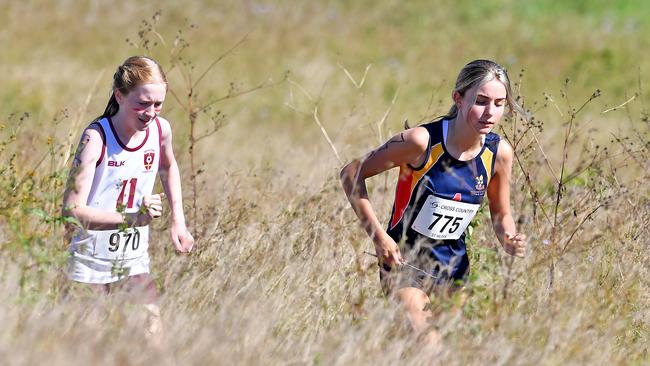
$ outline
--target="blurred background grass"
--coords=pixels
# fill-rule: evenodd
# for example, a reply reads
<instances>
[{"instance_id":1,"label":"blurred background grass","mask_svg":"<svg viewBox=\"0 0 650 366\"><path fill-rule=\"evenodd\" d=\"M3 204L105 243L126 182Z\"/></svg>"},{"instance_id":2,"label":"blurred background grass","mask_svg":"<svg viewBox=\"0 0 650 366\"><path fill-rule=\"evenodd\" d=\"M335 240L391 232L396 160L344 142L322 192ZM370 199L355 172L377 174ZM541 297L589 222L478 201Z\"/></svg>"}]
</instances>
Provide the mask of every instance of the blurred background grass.
<instances>
[{"instance_id":1,"label":"blurred background grass","mask_svg":"<svg viewBox=\"0 0 650 366\"><path fill-rule=\"evenodd\" d=\"M0 116L28 110L35 124L44 123L60 110L79 111L89 93L93 97L80 118L86 121L104 109L114 67L129 55L146 53L156 58L168 69L171 65L169 54L157 39L152 39L148 50L132 46L140 41L138 33L157 11L163 12L156 27L170 45L179 31L189 46L183 53L184 59L191 62L198 74L217 57L247 34L246 42L209 74L198 93L205 99L227 92L231 81L243 87L271 78L280 79L285 71L315 96L324 92L322 112L334 116L336 110L350 108L349 82L338 65L343 66L359 79L368 64L372 64L363 95L379 107L390 103L399 89L399 96L387 124L391 131L398 130L406 117L412 122L443 113L449 106L449 92L460 67L472 59L487 58L496 60L508 68L513 79L518 80L522 69L521 94L531 101L542 100L543 91L558 98L565 79L569 77L571 97L578 100L601 88L603 108L620 104L638 91L640 81L650 66L644 52L650 45L648 24L642 20L650 16L650 6L642 1L568 1L487 1L478 3L467 1L409 2L387 1L380 4L364 2L241 2L207 1L184 4L173 2L127 2L85 1L79 2L3 1L0 63L2 79ZM220 106L239 127L248 128L264 125L303 127L302 121L280 101L288 95L286 83L238 104L224 103ZM166 105L166 115L181 125L179 106L172 101ZM172 89L184 91L177 72L170 75ZM303 135L293 141L296 145L310 144L316 135ZM369 117L380 118L385 108L367 111ZM622 127L615 123L598 123L599 128ZM555 120L556 115L540 117Z\"/></svg>"},{"instance_id":2,"label":"blurred background grass","mask_svg":"<svg viewBox=\"0 0 650 366\"><path fill-rule=\"evenodd\" d=\"M605 99L611 104L636 91L639 77L649 66L645 53L650 41L647 19L650 14L650 5L642 1L538 1L487 1L478 3L467 1L409 2L388 1L377 4L370 2L242 2L206 1L183 4L172 2L127 2L85 1L79 2L3 1L1 40L4 49L0 57L3 79L2 106L10 111L25 110L51 115L62 107L73 106L85 97L99 73L104 71L91 111L101 109L114 67L129 55L143 52L129 45L124 39L135 41L142 20L149 20L156 11L163 11L158 28L169 42L180 29L189 45L184 57L201 69L247 33L249 37L244 47L238 48L236 57L229 58L212 74L206 93L216 93L231 81L250 82L291 71L297 79L319 87L323 80L339 74L338 63L360 74L369 62L373 64L372 90L389 102L398 86L402 91L397 115L421 113L432 91L440 88L440 97L447 103L449 90L460 67L470 60L478 58L495 59L507 67L514 79L522 68L526 70L524 95L537 98L542 91L555 92L568 77L574 82L572 91L577 94L590 94L596 87L606 92ZM153 47L150 54L169 67L168 56L162 47ZM189 24L198 25L196 29L186 29ZM283 109L281 104L273 104L274 109Z\"/></svg>"},{"instance_id":3,"label":"blurred background grass","mask_svg":"<svg viewBox=\"0 0 650 366\"><path fill-rule=\"evenodd\" d=\"M650 3L642 1L382 1L274 1L119 2L109 1L5 1L0 2L0 158L2 162L0 225L1 320L6 330L0 343L0 358L10 365L43 363L170 364L308 364L393 363L429 364L433 358L447 364L643 364L648 362L648 220L650 216L648 180L648 96L644 89L650 67L648 58ZM517 144L520 159L513 174L513 205L521 228L531 236L531 254L523 261L511 261L498 251L485 210L480 214L471 238L473 295L460 320L443 314L437 323L445 337L446 351L437 356L419 351L395 317L395 306L380 295L373 259L360 253L373 248L360 231L336 180L343 162L359 156L402 129L407 118L411 126L447 112L455 76L463 65L476 58L494 59L505 66L534 121L504 121L500 131ZM150 54L167 70L171 90L162 114L172 122L176 155L181 167L188 216L200 249L188 258L173 255L163 221L154 225L153 239L165 244L152 246L153 270L162 295L163 316L172 338L160 352L138 339L138 316L117 301L63 300L71 286L61 278L66 256L58 213L72 145L76 144L84 126L103 111L109 95L112 73L128 55ZM192 102L200 106L223 96L227 97L196 115L196 135L217 130L194 144L196 165L191 167L190 115L187 111L188 79L195 81L219 56L225 55L192 91ZM380 217L386 220L392 203L395 172L371 179L371 196ZM106 322L92 323L88 308L106 308ZM568 171L562 186L555 181L564 160ZM332 141L330 146L313 116L316 106L318 119ZM599 88L599 97L570 117ZM190 188L192 172L198 173L196 193ZM571 125L571 137L565 145L565 133ZM234 97L261 84L261 89ZM98 351L79 352L79 345ZM191 202L197 193L196 216Z\"/></svg>"}]
</instances>

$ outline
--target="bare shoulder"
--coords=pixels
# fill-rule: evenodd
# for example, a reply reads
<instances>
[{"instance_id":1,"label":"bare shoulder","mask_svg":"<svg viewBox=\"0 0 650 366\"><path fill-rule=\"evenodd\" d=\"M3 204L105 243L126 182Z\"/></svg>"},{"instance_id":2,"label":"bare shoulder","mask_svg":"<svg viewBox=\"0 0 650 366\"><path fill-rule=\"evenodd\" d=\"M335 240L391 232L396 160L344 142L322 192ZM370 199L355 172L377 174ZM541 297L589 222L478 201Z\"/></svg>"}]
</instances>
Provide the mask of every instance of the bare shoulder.
<instances>
[{"instance_id":1,"label":"bare shoulder","mask_svg":"<svg viewBox=\"0 0 650 366\"><path fill-rule=\"evenodd\" d=\"M429 135L427 131L424 127L413 127L395 135L390 139L383 145L379 149L392 147L396 145L394 144L399 144L412 151L426 151L429 141Z\"/></svg>"},{"instance_id":2,"label":"bare shoulder","mask_svg":"<svg viewBox=\"0 0 650 366\"><path fill-rule=\"evenodd\" d=\"M104 132L101 128L97 123L91 123L83 132L80 141L79 145L79 149L85 151L87 150L96 151L98 157L102 147L105 143L105 137Z\"/></svg>"},{"instance_id":3,"label":"bare shoulder","mask_svg":"<svg viewBox=\"0 0 650 366\"><path fill-rule=\"evenodd\" d=\"M497 151L497 160L506 161L510 160L511 161L513 159L514 151L512 147L508 141L504 139L500 139Z\"/></svg>"},{"instance_id":4,"label":"bare shoulder","mask_svg":"<svg viewBox=\"0 0 650 366\"><path fill-rule=\"evenodd\" d=\"M82 136L82 141L87 141L100 139L98 140L103 143L104 137L104 133L98 123L92 123L83 131Z\"/></svg>"},{"instance_id":5,"label":"bare shoulder","mask_svg":"<svg viewBox=\"0 0 650 366\"><path fill-rule=\"evenodd\" d=\"M430 136L426 128L419 126L418 127L414 127L404 131L405 137L412 145L424 151L428 148L429 140Z\"/></svg>"},{"instance_id":6,"label":"bare shoulder","mask_svg":"<svg viewBox=\"0 0 650 366\"><path fill-rule=\"evenodd\" d=\"M498 172L501 169L505 169L509 171L511 169L513 162L514 151L511 145L504 139L500 139L496 155L495 167Z\"/></svg>"},{"instance_id":7,"label":"bare shoulder","mask_svg":"<svg viewBox=\"0 0 650 366\"><path fill-rule=\"evenodd\" d=\"M415 127L399 133L395 135L382 145L370 153L365 160L369 164L375 164L379 166L396 166L404 164L418 164L427 149L429 141L429 136L427 130L422 127Z\"/></svg>"}]
</instances>

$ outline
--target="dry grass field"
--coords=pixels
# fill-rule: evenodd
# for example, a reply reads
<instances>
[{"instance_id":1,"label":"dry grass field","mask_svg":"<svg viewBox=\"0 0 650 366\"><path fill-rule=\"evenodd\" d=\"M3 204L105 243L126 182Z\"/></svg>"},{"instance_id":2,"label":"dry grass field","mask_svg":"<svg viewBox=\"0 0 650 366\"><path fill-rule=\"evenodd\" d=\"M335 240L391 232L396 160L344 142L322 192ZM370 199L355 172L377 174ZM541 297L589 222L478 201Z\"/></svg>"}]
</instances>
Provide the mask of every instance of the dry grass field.
<instances>
[{"instance_id":1,"label":"dry grass field","mask_svg":"<svg viewBox=\"0 0 650 366\"><path fill-rule=\"evenodd\" d=\"M649 84L650 6L647 2L567 1L382 1L199 1L195 2L35 1L1 0L0 5L0 261L0 363L7 365L250 365L438 365L645 365L650 363L650 163ZM339 168L403 129L405 119L413 126L445 113L450 103L449 91L461 66L476 58L492 58L507 67L530 119L504 120L497 130L516 147L511 200L520 231L529 234L530 251L525 259L511 259L500 249L491 229L487 207L479 211L469 240L472 268L468 288L471 294L459 317L447 311L452 301L435 301L436 325L445 339L442 354L419 348L393 302L381 295L375 259L363 253L373 247L359 226L338 182ZM152 273L159 288L165 335L159 346L146 341L141 308L127 304L119 295L98 299L65 280L66 251L60 207L71 154L85 125L104 110L114 69L132 54L148 54L161 62L171 85L162 114L173 123L175 152L182 171L187 221L198 243L191 255L176 255L168 238L166 216L152 225ZM370 180L370 196L382 221L389 217L397 173L390 172Z\"/></svg>"}]
</instances>

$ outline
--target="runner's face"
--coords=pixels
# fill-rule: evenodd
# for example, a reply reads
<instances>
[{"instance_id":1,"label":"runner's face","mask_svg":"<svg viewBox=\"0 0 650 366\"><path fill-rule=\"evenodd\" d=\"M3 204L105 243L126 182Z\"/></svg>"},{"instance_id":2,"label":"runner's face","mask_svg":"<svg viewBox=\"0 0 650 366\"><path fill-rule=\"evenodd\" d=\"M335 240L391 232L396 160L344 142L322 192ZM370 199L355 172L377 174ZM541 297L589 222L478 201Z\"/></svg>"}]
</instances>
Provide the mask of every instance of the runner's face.
<instances>
[{"instance_id":1,"label":"runner's face","mask_svg":"<svg viewBox=\"0 0 650 366\"><path fill-rule=\"evenodd\" d=\"M146 130L148 126L160 112L166 95L166 84L162 83L150 83L137 86L125 96L121 95L118 90L116 96L120 107L120 111L133 128L141 131Z\"/></svg>"},{"instance_id":2,"label":"runner's face","mask_svg":"<svg viewBox=\"0 0 650 366\"><path fill-rule=\"evenodd\" d=\"M468 90L462 98L457 98L463 111L467 111L465 119L470 128L474 130L479 134L484 135L490 132L499 121L503 115L506 104L506 100L507 92L505 86L499 80L492 80L479 87L476 91L476 101L473 100L474 93L474 89Z\"/></svg>"}]
</instances>

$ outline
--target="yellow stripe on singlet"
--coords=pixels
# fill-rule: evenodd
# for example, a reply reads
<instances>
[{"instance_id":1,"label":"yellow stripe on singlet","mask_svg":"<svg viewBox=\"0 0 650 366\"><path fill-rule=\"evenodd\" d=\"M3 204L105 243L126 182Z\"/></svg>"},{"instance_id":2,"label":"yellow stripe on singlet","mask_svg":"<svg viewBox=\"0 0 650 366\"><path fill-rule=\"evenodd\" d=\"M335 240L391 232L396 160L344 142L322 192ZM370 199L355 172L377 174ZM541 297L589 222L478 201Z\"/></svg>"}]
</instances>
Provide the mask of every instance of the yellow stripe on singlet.
<instances>
[{"instance_id":1,"label":"yellow stripe on singlet","mask_svg":"<svg viewBox=\"0 0 650 366\"><path fill-rule=\"evenodd\" d=\"M395 227L398 222L400 222L411 198L415 188L421 179L427 172L439 159L442 156L443 152L442 144L439 143L431 147L430 153L424 166L419 171L414 171L405 165L400 166L400 177L396 190L394 210L391 217L391 228Z\"/></svg>"},{"instance_id":2,"label":"yellow stripe on singlet","mask_svg":"<svg viewBox=\"0 0 650 366\"><path fill-rule=\"evenodd\" d=\"M494 154L493 154L491 150L486 147L483 152L481 156L481 159L486 170L487 175L486 180L485 186L488 186L492 174L492 163Z\"/></svg>"},{"instance_id":3,"label":"yellow stripe on singlet","mask_svg":"<svg viewBox=\"0 0 650 366\"><path fill-rule=\"evenodd\" d=\"M441 142L431 147L430 154L426 163L424 167L420 170L413 173L414 178L412 182L411 189L411 193L412 193L419 180L424 176L427 172L439 159L442 155L444 151Z\"/></svg>"}]
</instances>

